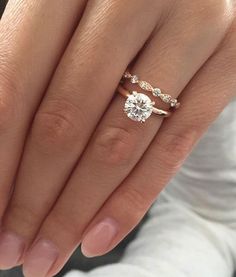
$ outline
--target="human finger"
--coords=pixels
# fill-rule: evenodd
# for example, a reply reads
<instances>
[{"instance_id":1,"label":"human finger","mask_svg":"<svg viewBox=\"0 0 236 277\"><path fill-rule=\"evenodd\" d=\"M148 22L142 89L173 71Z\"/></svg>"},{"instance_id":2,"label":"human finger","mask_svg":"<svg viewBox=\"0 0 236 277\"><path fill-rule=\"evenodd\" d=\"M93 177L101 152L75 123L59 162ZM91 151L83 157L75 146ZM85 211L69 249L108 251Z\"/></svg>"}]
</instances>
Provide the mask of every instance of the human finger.
<instances>
[{"instance_id":1,"label":"human finger","mask_svg":"<svg viewBox=\"0 0 236 277\"><path fill-rule=\"evenodd\" d=\"M153 142L135 169L122 184L113 194L105 204L90 225L83 236L82 245L82 250L90 256L95 256L104 254L116 246L136 225L147 211L160 192L177 171L201 136L208 127L232 98L235 97L235 61L232 50L235 49L235 44L236 38L235 34L231 37L227 38L224 44L194 78L181 95L182 108L176 112L174 116L165 121ZM100 238L105 239L101 232L111 232L113 230L116 225L116 232L112 232L112 236L107 235L108 240L100 244Z\"/></svg>"}]
</instances>

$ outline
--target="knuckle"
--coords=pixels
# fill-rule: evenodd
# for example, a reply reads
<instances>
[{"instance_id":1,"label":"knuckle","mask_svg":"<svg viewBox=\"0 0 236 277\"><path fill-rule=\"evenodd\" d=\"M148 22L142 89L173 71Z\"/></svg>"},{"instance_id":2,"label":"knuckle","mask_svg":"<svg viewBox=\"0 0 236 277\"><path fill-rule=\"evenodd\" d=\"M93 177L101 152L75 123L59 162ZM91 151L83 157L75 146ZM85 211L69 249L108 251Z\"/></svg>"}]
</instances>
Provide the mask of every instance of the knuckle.
<instances>
[{"instance_id":1,"label":"knuckle","mask_svg":"<svg viewBox=\"0 0 236 277\"><path fill-rule=\"evenodd\" d=\"M212 14L213 22L212 26L215 23L216 28L218 28L218 30L222 30L222 34L221 39L223 39L225 34L226 34L231 25L233 21L235 16L234 13L233 1L229 0L218 0L217 3L219 5L217 5L211 9L213 9ZM213 6L214 6L213 2L212 5Z\"/></svg>"},{"instance_id":2,"label":"knuckle","mask_svg":"<svg viewBox=\"0 0 236 277\"><path fill-rule=\"evenodd\" d=\"M198 129L193 127L190 127L185 130L178 131L174 133L165 133L165 135L158 143L159 154L158 157L165 168L167 168L175 173L180 167L193 147L197 139L199 133Z\"/></svg>"},{"instance_id":3,"label":"knuckle","mask_svg":"<svg viewBox=\"0 0 236 277\"><path fill-rule=\"evenodd\" d=\"M208 1L202 0L200 4L201 4L199 10L198 8L198 13L199 15L201 20L209 22L211 21L216 22L222 22L222 20L224 20L227 13L231 10L232 6L228 0L206 0Z\"/></svg>"},{"instance_id":4,"label":"knuckle","mask_svg":"<svg viewBox=\"0 0 236 277\"><path fill-rule=\"evenodd\" d=\"M148 193L144 193L144 191L138 189L133 186L131 187L122 189L119 191L120 197L118 198L123 200L122 201L126 207L126 211L129 211L129 215L132 217L133 221L139 220L146 212L151 204L153 196L149 195Z\"/></svg>"},{"instance_id":5,"label":"knuckle","mask_svg":"<svg viewBox=\"0 0 236 277\"><path fill-rule=\"evenodd\" d=\"M38 216L31 207L20 202L16 201L14 201L10 206L8 209L4 219L4 224L10 227L14 228L16 226L20 226L18 227L23 229L18 231L28 230L26 231L29 232L33 231L33 227L36 225L37 227L37 222Z\"/></svg>"},{"instance_id":6,"label":"knuckle","mask_svg":"<svg viewBox=\"0 0 236 277\"><path fill-rule=\"evenodd\" d=\"M218 54L217 58L218 58L221 65L220 67L215 69L223 70L221 69L223 68L226 72L225 76L230 76L235 75L236 65L236 55L235 51L236 37L236 8L235 10L235 14L234 19L227 33L227 34L222 42L219 46L217 50L219 50L215 53Z\"/></svg>"},{"instance_id":7,"label":"knuckle","mask_svg":"<svg viewBox=\"0 0 236 277\"><path fill-rule=\"evenodd\" d=\"M53 149L61 150L65 150L66 147L68 150L75 145L78 140L79 133L78 131L79 127L76 121L76 118L80 118L78 109L75 106L63 101L55 101L51 103L45 108L40 111L36 114L32 130L32 136L34 140L42 149L51 151Z\"/></svg>"},{"instance_id":8,"label":"knuckle","mask_svg":"<svg viewBox=\"0 0 236 277\"><path fill-rule=\"evenodd\" d=\"M184 18L188 20L190 28L193 28L194 32L208 33L213 33L218 36L222 37L233 18L233 10L231 0L201 0L199 1L187 1L181 2L180 8L184 14ZM189 8L185 8L183 11L183 4L188 6ZM201 27L204 26L204 29Z\"/></svg>"},{"instance_id":9,"label":"knuckle","mask_svg":"<svg viewBox=\"0 0 236 277\"><path fill-rule=\"evenodd\" d=\"M128 164L132 159L134 152L136 143L136 137L131 130L124 128L116 126L108 126L104 129L99 130L95 139L94 147L96 148L95 152L98 159L102 160L103 163L119 166Z\"/></svg>"},{"instance_id":10,"label":"knuckle","mask_svg":"<svg viewBox=\"0 0 236 277\"><path fill-rule=\"evenodd\" d=\"M64 237L68 239L69 240L70 239L72 244L77 244L80 239L82 235L82 230L81 226L80 229L78 226L80 226L75 223L76 221L73 215L69 214L67 214L60 210L59 212L56 208L54 211L53 209L50 215L46 220L43 226L43 227L42 231L48 233L47 230L53 231L54 230L60 230L60 235L59 233L58 237Z\"/></svg>"}]
</instances>

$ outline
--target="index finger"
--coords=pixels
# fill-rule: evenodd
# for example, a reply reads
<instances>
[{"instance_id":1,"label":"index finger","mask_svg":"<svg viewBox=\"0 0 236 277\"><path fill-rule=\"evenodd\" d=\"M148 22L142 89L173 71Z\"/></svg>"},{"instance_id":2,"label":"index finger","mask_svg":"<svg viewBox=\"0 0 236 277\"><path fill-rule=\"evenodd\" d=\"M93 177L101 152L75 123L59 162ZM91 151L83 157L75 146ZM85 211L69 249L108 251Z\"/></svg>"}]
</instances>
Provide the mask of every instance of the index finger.
<instances>
[{"instance_id":1,"label":"index finger","mask_svg":"<svg viewBox=\"0 0 236 277\"><path fill-rule=\"evenodd\" d=\"M22 1L18 0L10 0L2 17L0 23L0 154L0 168L1 172L0 177L0 215L1 217L7 203L12 185L20 159L26 135L34 114L58 61L70 36L73 31L73 27L77 20L78 11L83 8L83 1L72 0L69 8L64 10L62 1L54 0L49 2L44 0L37 1L33 0ZM50 39L53 34L54 40Z\"/></svg>"}]
</instances>

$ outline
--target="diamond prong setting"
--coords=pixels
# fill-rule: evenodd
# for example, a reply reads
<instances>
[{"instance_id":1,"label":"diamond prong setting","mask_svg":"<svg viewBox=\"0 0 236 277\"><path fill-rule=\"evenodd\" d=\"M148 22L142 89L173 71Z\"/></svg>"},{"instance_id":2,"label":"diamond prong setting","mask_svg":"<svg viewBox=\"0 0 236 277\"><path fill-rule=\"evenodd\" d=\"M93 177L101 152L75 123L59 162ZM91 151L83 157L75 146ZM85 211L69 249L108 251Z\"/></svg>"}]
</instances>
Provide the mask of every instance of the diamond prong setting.
<instances>
[{"instance_id":1,"label":"diamond prong setting","mask_svg":"<svg viewBox=\"0 0 236 277\"><path fill-rule=\"evenodd\" d=\"M134 121L137 121L143 123L150 117L153 111L154 103L147 95L133 91L131 95L127 97L126 103L125 101L124 111L129 118Z\"/></svg>"}]
</instances>

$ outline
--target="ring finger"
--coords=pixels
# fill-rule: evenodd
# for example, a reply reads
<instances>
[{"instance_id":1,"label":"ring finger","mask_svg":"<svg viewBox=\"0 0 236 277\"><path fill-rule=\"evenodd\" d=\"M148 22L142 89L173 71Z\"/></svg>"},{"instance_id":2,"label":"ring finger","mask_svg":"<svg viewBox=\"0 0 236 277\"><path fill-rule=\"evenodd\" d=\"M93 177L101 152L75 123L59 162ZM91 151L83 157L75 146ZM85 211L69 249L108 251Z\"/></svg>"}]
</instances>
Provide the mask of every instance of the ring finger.
<instances>
[{"instance_id":1,"label":"ring finger","mask_svg":"<svg viewBox=\"0 0 236 277\"><path fill-rule=\"evenodd\" d=\"M25 138L31 123L34 114L61 55L71 35L79 17L79 12L83 10L83 1L72 0L69 8L64 10L62 1L42 1L29 0L25 1L15 0L9 0L0 23L0 133L0 151L1 155L0 160L0 217L2 217L4 210L9 199L10 192L13 184L25 141ZM54 39L48 39L53 35Z\"/></svg>"}]
</instances>

